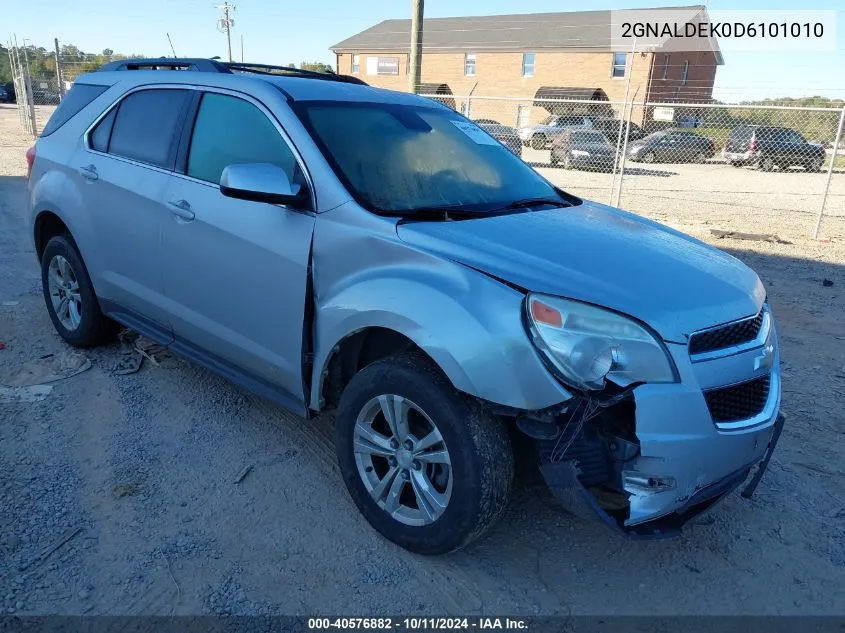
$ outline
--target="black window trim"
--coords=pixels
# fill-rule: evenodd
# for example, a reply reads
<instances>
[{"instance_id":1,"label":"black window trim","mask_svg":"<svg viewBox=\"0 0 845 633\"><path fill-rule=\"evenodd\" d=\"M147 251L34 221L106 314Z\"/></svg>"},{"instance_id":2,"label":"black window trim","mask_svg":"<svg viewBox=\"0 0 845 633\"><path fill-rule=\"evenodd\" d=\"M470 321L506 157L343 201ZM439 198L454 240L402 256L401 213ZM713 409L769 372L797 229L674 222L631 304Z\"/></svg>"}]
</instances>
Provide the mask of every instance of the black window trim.
<instances>
[{"instance_id":1,"label":"black window trim","mask_svg":"<svg viewBox=\"0 0 845 633\"><path fill-rule=\"evenodd\" d=\"M305 213L316 213L318 208L316 193L312 178L305 162L298 148L274 114L260 101L251 95L234 90L224 88L186 84L147 84L135 86L118 96L114 100L88 127L83 135L84 146L87 151L149 169L172 175L192 182L219 189L219 185L194 178L178 171L179 151L186 142L184 159L186 168L190 142L202 94L208 92L223 94L242 99L258 107L267 117L290 149L305 177L311 200L312 211L290 210ZM196 93L194 97L188 101L180 133L176 135L177 139L172 169L167 169L125 157L99 151L92 147L89 137L99 123L121 104L124 99L133 93L151 89L173 89L190 90Z\"/></svg>"},{"instance_id":2,"label":"black window trim","mask_svg":"<svg viewBox=\"0 0 845 633\"><path fill-rule=\"evenodd\" d=\"M110 131L106 152L98 150L92 146L91 135L98 126L112 111L116 111L115 122L121 105L126 98L138 92L163 89L189 91L195 89L191 86L175 84L149 84L136 86L117 97L112 104L97 117L86 130L83 136L84 145L87 151L100 155L164 173L173 173L177 154L178 140L182 137L179 128L171 141L168 160L168 168L144 162L128 157L110 153L111 139L113 133L114 121ZM183 109L183 118L192 100L188 99Z\"/></svg>"},{"instance_id":3,"label":"black window trim","mask_svg":"<svg viewBox=\"0 0 845 633\"><path fill-rule=\"evenodd\" d=\"M214 93L238 98L255 106L267 117L288 147L305 177L311 203L311 211L286 208L293 212L313 214L317 212L317 204L316 191L310 174L298 149L277 118L262 102L248 94L224 88L205 86L187 86L198 93L189 107L179 140L179 149L184 151L184 155L179 156L184 162L181 165L177 159L176 169L170 172L173 176L219 190L219 184L213 183L193 177L187 174L187 162L190 150L191 141L202 98L205 93Z\"/></svg>"}]
</instances>

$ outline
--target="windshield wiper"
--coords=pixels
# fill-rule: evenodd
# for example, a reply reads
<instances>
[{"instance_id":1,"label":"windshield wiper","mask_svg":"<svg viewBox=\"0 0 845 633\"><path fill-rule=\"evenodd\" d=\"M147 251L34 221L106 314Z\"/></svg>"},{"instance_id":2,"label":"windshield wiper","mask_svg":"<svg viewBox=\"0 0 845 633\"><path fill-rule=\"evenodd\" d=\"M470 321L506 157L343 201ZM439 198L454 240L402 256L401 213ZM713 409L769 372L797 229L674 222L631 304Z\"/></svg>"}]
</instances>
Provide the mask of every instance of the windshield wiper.
<instances>
[{"instance_id":1,"label":"windshield wiper","mask_svg":"<svg viewBox=\"0 0 845 633\"><path fill-rule=\"evenodd\" d=\"M516 200L500 208L493 210L492 213L497 213L505 211L515 210L539 206L553 206L561 208L573 206L570 202L560 199L538 198L526 198L524 199Z\"/></svg>"},{"instance_id":2,"label":"windshield wiper","mask_svg":"<svg viewBox=\"0 0 845 633\"><path fill-rule=\"evenodd\" d=\"M400 216L407 219L433 219L446 221L482 217L489 215L489 212L458 205L444 205L442 206L434 206L422 207L400 210L394 210L383 212L386 215Z\"/></svg>"}]
</instances>

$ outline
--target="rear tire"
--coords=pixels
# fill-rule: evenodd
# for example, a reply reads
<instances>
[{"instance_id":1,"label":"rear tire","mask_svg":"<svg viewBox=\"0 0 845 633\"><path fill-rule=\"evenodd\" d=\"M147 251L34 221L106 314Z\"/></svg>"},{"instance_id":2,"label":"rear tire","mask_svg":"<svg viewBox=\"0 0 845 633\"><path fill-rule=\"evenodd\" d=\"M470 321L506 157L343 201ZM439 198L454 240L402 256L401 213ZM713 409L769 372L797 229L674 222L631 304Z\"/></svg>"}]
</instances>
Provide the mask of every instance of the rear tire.
<instances>
[{"instance_id":1,"label":"rear tire","mask_svg":"<svg viewBox=\"0 0 845 633\"><path fill-rule=\"evenodd\" d=\"M817 158L812 160L808 163L806 167L807 171L812 172L820 172L823 162L822 160Z\"/></svg>"},{"instance_id":2,"label":"rear tire","mask_svg":"<svg viewBox=\"0 0 845 633\"><path fill-rule=\"evenodd\" d=\"M758 163L758 169L769 172L773 170L775 165L773 161L770 157L762 157Z\"/></svg>"},{"instance_id":3,"label":"rear tire","mask_svg":"<svg viewBox=\"0 0 845 633\"><path fill-rule=\"evenodd\" d=\"M650 164L655 162L656 158L654 152L647 152L643 157L643 162L648 163Z\"/></svg>"},{"instance_id":4,"label":"rear tire","mask_svg":"<svg viewBox=\"0 0 845 633\"><path fill-rule=\"evenodd\" d=\"M78 348L88 348L105 343L114 337L118 329L115 323L103 315L87 270L75 244L70 236L61 235L52 237L48 242L41 257L42 281L42 288L49 316L58 334L69 344Z\"/></svg>"},{"instance_id":5,"label":"rear tire","mask_svg":"<svg viewBox=\"0 0 845 633\"><path fill-rule=\"evenodd\" d=\"M542 150L546 148L547 142L545 136L541 134L536 134L531 140L531 147L536 150Z\"/></svg>"},{"instance_id":6,"label":"rear tire","mask_svg":"<svg viewBox=\"0 0 845 633\"><path fill-rule=\"evenodd\" d=\"M702 164L706 162L707 158L706 154L703 152L698 152L694 157L694 162L700 164Z\"/></svg>"},{"instance_id":7,"label":"rear tire","mask_svg":"<svg viewBox=\"0 0 845 633\"><path fill-rule=\"evenodd\" d=\"M514 474L513 452L507 430L501 420L485 412L479 403L458 392L430 360L417 352L389 357L365 367L352 378L342 394L335 423L336 447L339 466L350 496L369 523L386 538L413 552L429 555L457 550L479 537L491 526L504 510L511 491ZM405 420L404 433L399 431L403 424L389 424L385 409L397 420ZM436 437L432 433L439 433L439 439L422 450L424 438ZM438 462L424 456L432 450L440 454ZM435 503L427 503L433 490Z\"/></svg>"}]
</instances>

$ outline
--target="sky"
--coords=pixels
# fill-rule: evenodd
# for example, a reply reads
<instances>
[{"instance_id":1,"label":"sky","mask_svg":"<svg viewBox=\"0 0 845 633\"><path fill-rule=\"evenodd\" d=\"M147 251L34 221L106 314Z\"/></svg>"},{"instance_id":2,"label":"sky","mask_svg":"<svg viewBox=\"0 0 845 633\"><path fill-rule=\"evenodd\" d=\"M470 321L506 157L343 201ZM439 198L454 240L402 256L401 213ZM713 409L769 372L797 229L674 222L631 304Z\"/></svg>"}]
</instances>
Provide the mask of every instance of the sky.
<instances>
[{"instance_id":1,"label":"sky","mask_svg":"<svg viewBox=\"0 0 845 633\"><path fill-rule=\"evenodd\" d=\"M166 33L170 34L177 55L226 58L226 38L215 27L219 14L215 0L74 0L40 0L30 3L19 0L0 0L0 36L5 42L12 34L35 45L53 48L53 37L93 54L107 48L123 53L140 53L150 56L172 55ZM330 46L384 19L410 17L411 0L320 0L311 2L282 0L231 0L236 6L232 45L234 59L240 59L241 37L244 43L244 56L247 61L278 64L318 61L334 64ZM814 96L845 98L845 4L840 0L818 0L806 3L795 0L705 0L713 21L717 19L719 9L837 9L837 50L828 52L730 52L725 54L725 65L718 69L714 96L724 101L765 98ZM589 3L571 0L425 0L425 17L568 11L590 9L621 9L695 4L691 2L656 0L599 0Z\"/></svg>"}]
</instances>

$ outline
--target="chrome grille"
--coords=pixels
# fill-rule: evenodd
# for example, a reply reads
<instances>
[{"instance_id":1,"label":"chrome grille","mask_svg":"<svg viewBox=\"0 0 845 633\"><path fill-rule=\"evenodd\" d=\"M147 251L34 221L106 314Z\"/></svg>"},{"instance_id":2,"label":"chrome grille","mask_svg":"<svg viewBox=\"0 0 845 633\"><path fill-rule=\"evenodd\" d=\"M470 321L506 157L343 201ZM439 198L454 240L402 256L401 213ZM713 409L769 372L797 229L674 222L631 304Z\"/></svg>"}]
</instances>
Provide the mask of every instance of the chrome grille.
<instances>
[{"instance_id":1,"label":"chrome grille","mask_svg":"<svg viewBox=\"0 0 845 633\"><path fill-rule=\"evenodd\" d=\"M703 393L712 418L715 423L734 422L751 418L762 412L768 399L771 381L770 376L766 375L749 381L726 387L709 390Z\"/></svg>"},{"instance_id":2,"label":"chrome grille","mask_svg":"<svg viewBox=\"0 0 845 633\"><path fill-rule=\"evenodd\" d=\"M689 343L689 354L695 355L732 347L754 340L760 332L764 318L764 310L760 310L756 317L733 323L701 332L696 333L691 336Z\"/></svg>"}]
</instances>

